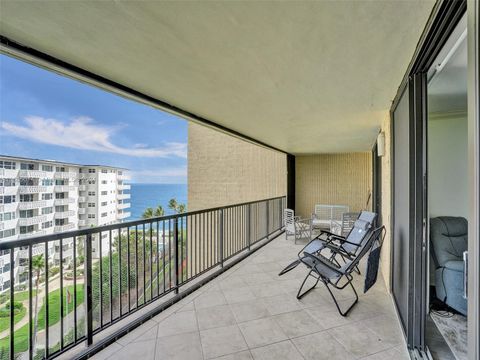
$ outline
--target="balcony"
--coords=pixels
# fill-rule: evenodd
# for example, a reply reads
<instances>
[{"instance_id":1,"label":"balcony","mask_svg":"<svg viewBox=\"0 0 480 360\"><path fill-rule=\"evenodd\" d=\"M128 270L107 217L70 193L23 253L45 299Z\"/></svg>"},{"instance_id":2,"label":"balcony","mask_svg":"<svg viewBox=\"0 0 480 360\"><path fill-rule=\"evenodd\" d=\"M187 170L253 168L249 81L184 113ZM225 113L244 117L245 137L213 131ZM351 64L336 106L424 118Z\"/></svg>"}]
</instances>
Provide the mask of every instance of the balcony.
<instances>
[{"instance_id":1,"label":"balcony","mask_svg":"<svg viewBox=\"0 0 480 360\"><path fill-rule=\"evenodd\" d=\"M123 219L127 218L131 216L131 213L129 212L123 212L121 213L117 213L117 218L119 219Z\"/></svg>"},{"instance_id":2,"label":"balcony","mask_svg":"<svg viewBox=\"0 0 480 360\"><path fill-rule=\"evenodd\" d=\"M55 212L54 218L56 219L59 219L71 217L75 216L76 212L72 210L67 210L69 211Z\"/></svg>"},{"instance_id":3,"label":"balcony","mask_svg":"<svg viewBox=\"0 0 480 360\"><path fill-rule=\"evenodd\" d=\"M18 176L22 178L44 178L47 176L47 172L38 170L19 170Z\"/></svg>"},{"instance_id":4,"label":"balcony","mask_svg":"<svg viewBox=\"0 0 480 360\"><path fill-rule=\"evenodd\" d=\"M1 186L0 189L0 195L16 195L18 191L18 187L16 186Z\"/></svg>"},{"instance_id":5,"label":"balcony","mask_svg":"<svg viewBox=\"0 0 480 360\"><path fill-rule=\"evenodd\" d=\"M19 170L17 169L6 169L0 168L0 176L4 177L5 178L17 178L18 174L19 174Z\"/></svg>"},{"instance_id":6,"label":"balcony","mask_svg":"<svg viewBox=\"0 0 480 360\"><path fill-rule=\"evenodd\" d=\"M55 206L66 205L76 202L74 198L65 198L63 199L56 199L54 200L54 204Z\"/></svg>"},{"instance_id":7,"label":"balcony","mask_svg":"<svg viewBox=\"0 0 480 360\"><path fill-rule=\"evenodd\" d=\"M117 194L117 199L119 200L123 200L130 199L131 195L132 194Z\"/></svg>"},{"instance_id":8,"label":"balcony","mask_svg":"<svg viewBox=\"0 0 480 360\"><path fill-rule=\"evenodd\" d=\"M73 179L77 177L78 175L78 173L74 172L57 172L54 174L54 178L57 179Z\"/></svg>"},{"instance_id":9,"label":"balcony","mask_svg":"<svg viewBox=\"0 0 480 360\"><path fill-rule=\"evenodd\" d=\"M45 207L50 206L52 206L54 201L52 200L36 200L38 201L26 202L20 202L18 206L19 210L27 210L32 209Z\"/></svg>"},{"instance_id":10,"label":"balcony","mask_svg":"<svg viewBox=\"0 0 480 360\"><path fill-rule=\"evenodd\" d=\"M87 200L88 199L84 196L79 196L78 198L78 202L81 203L85 203Z\"/></svg>"},{"instance_id":11,"label":"balcony","mask_svg":"<svg viewBox=\"0 0 480 360\"><path fill-rule=\"evenodd\" d=\"M18 219L18 225L21 226L25 226L37 224L47 221L47 216L45 215L39 215L28 218L22 218Z\"/></svg>"},{"instance_id":12,"label":"balcony","mask_svg":"<svg viewBox=\"0 0 480 360\"><path fill-rule=\"evenodd\" d=\"M120 185L119 186L118 184L117 189L122 191L125 190L129 190L131 189L131 185L129 184L122 184Z\"/></svg>"},{"instance_id":13,"label":"balcony","mask_svg":"<svg viewBox=\"0 0 480 360\"><path fill-rule=\"evenodd\" d=\"M86 208L78 208L78 212L79 216L81 214L86 214Z\"/></svg>"},{"instance_id":14,"label":"balcony","mask_svg":"<svg viewBox=\"0 0 480 360\"><path fill-rule=\"evenodd\" d=\"M79 185L78 188L79 191L86 191L87 189L87 185Z\"/></svg>"},{"instance_id":15,"label":"balcony","mask_svg":"<svg viewBox=\"0 0 480 360\"><path fill-rule=\"evenodd\" d=\"M129 203L118 203L117 205L117 209L120 210L130 208L131 204Z\"/></svg>"},{"instance_id":16,"label":"balcony","mask_svg":"<svg viewBox=\"0 0 480 360\"><path fill-rule=\"evenodd\" d=\"M57 192L64 192L75 191L76 189L76 187L75 186L65 185L55 185L54 187L54 191Z\"/></svg>"},{"instance_id":17,"label":"balcony","mask_svg":"<svg viewBox=\"0 0 480 360\"><path fill-rule=\"evenodd\" d=\"M22 239L34 237L42 236L46 234L46 231L44 230L40 230L35 232L24 234L20 234L18 235L18 239Z\"/></svg>"},{"instance_id":18,"label":"balcony","mask_svg":"<svg viewBox=\"0 0 480 360\"><path fill-rule=\"evenodd\" d=\"M73 229L75 228L75 224L73 223L68 223L68 224L56 226L54 227L54 231L55 233L68 231Z\"/></svg>"},{"instance_id":19,"label":"balcony","mask_svg":"<svg viewBox=\"0 0 480 360\"><path fill-rule=\"evenodd\" d=\"M20 195L21 194L34 194L44 192L48 191L47 190L47 186L20 186L18 187Z\"/></svg>"},{"instance_id":20,"label":"balcony","mask_svg":"<svg viewBox=\"0 0 480 360\"><path fill-rule=\"evenodd\" d=\"M81 226L86 226L87 224L87 220L83 219L79 220L78 221L78 225Z\"/></svg>"}]
</instances>

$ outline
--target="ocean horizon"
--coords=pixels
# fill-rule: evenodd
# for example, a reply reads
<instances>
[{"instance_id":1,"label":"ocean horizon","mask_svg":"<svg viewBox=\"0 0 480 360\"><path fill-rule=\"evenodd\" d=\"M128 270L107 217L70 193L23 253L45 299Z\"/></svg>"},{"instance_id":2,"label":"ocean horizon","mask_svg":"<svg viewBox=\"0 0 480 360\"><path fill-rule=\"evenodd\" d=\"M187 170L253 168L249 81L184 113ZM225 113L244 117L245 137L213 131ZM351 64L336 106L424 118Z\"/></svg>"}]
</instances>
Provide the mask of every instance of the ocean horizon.
<instances>
[{"instance_id":1,"label":"ocean horizon","mask_svg":"<svg viewBox=\"0 0 480 360\"><path fill-rule=\"evenodd\" d=\"M186 205L188 210L187 197L187 184L169 184L147 183L131 183L131 188L130 192L131 196L130 201L131 206L127 211L131 211L131 216L125 219L125 221L129 221L141 219L142 215L146 208L150 207L155 208L160 204L164 209L166 215L173 214L173 211L168 208L168 203L170 199L175 198L178 203L182 203Z\"/></svg>"}]
</instances>

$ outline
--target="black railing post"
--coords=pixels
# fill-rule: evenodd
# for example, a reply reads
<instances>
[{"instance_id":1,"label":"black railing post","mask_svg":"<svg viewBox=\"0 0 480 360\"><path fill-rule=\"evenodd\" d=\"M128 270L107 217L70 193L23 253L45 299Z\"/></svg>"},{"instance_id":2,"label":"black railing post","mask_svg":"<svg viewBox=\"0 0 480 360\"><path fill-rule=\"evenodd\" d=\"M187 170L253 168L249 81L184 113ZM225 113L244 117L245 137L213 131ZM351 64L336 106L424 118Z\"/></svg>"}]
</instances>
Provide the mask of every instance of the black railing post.
<instances>
[{"instance_id":1,"label":"black railing post","mask_svg":"<svg viewBox=\"0 0 480 360\"><path fill-rule=\"evenodd\" d=\"M251 222L251 204L248 204L247 207L247 225L246 223L247 229L247 237L248 251L252 250L251 249L251 231L250 226Z\"/></svg>"},{"instance_id":2,"label":"black railing post","mask_svg":"<svg viewBox=\"0 0 480 360\"><path fill-rule=\"evenodd\" d=\"M87 324L86 335L87 347L93 343L93 300L92 277L92 234L88 234L86 237L85 249L86 263L85 267L86 275L86 310Z\"/></svg>"},{"instance_id":3,"label":"black railing post","mask_svg":"<svg viewBox=\"0 0 480 360\"><path fill-rule=\"evenodd\" d=\"M220 267L223 268L223 256L224 236L224 222L223 209L220 209L219 212L219 232L220 230L219 239L219 259Z\"/></svg>"},{"instance_id":4,"label":"black railing post","mask_svg":"<svg viewBox=\"0 0 480 360\"><path fill-rule=\"evenodd\" d=\"M175 252L174 256L175 266L175 293L178 294L179 290L179 255L178 257L179 251L179 247L178 226L178 217L174 217L174 236Z\"/></svg>"},{"instance_id":5,"label":"black railing post","mask_svg":"<svg viewBox=\"0 0 480 360\"><path fill-rule=\"evenodd\" d=\"M269 234L269 200L267 200L266 203L266 237L268 240Z\"/></svg>"}]
</instances>

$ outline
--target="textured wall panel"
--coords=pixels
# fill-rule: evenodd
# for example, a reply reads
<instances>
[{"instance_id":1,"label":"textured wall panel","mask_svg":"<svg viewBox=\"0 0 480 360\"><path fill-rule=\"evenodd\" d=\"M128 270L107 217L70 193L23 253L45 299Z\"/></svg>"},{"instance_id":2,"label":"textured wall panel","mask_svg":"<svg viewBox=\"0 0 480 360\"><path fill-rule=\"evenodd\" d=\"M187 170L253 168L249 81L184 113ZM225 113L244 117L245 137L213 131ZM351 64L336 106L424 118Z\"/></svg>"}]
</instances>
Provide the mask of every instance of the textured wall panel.
<instances>
[{"instance_id":1,"label":"textured wall panel","mask_svg":"<svg viewBox=\"0 0 480 360\"><path fill-rule=\"evenodd\" d=\"M367 152L363 153L329 154L302 156L296 156L296 210L297 214L303 217L309 217L313 211L315 204L328 204L349 205L352 211L359 211L366 207L368 197L372 188L372 174L371 153ZM371 208L371 199L367 207Z\"/></svg>"}]
</instances>

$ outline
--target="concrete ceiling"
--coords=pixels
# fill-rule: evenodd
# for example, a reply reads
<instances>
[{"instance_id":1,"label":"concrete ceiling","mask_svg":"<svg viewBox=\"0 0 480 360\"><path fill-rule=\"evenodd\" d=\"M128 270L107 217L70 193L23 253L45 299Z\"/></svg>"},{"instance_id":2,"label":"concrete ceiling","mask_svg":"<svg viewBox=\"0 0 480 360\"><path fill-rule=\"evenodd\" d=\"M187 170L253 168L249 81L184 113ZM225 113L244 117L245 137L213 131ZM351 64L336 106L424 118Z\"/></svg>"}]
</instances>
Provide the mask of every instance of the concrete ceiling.
<instances>
[{"instance_id":1,"label":"concrete ceiling","mask_svg":"<svg viewBox=\"0 0 480 360\"><path fill-rule=\"evenodd\" d=\"M359 151L369 150L376 136L380 123L386 116L434 4L428 1L332 1L304 2L179 2L91 1L55 2L1 1L0 33L4 36L193 113L278 148L296 154Z\"/></svg>"}]
</instances>

